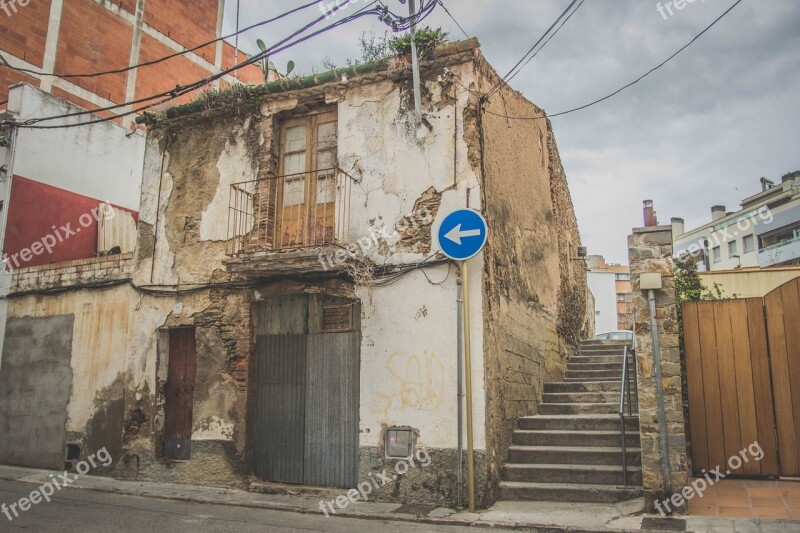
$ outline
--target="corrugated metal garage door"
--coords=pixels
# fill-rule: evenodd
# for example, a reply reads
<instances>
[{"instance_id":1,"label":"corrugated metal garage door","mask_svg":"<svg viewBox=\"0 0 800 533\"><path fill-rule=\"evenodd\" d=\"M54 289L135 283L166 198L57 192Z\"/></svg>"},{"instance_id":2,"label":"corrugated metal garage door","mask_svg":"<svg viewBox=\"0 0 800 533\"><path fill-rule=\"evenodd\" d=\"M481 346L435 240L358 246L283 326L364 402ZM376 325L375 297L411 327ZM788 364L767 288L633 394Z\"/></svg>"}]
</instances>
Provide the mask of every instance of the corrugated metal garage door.
<instances>
[{"instance_id":1,"label":"corrugated metal garage door","mask_svg":"<svg viewBox=\"0 0 800 533\"><path fill-rule=\"evenodd\" d=\"M357 483L360 368L360 335L358 331L356 305L346 300L318 295L302 295L272 299L262 304L259 315L256 409L254 453L254 473L268 481L322 486L353 487Z\"/></svg>"}]
</instances>

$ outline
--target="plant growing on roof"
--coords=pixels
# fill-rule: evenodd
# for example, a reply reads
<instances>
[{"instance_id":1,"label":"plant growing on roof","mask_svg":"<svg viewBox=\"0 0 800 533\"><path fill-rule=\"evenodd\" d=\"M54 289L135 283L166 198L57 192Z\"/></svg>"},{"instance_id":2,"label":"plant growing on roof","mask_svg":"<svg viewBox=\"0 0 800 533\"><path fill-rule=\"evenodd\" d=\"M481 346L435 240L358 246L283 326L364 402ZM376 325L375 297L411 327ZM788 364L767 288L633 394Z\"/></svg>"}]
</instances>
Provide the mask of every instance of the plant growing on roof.
<instances>
[{"instance_id":1,"label":"plant growing on roof","mask_svg":"<svg viewBox=\"0 0 800 533\"><path fill-rule=\"evenodd\" d=\"M427 59L433 58L436 47L449 42L449 33L444 31L440 28L432 28L427 26L417 30L415 38L418 52L420 58ZM406 55L411 53L411 36L410 32L389 40L389 48L394 55Z\"/></svg>"},{"instance_id":2,"label":"plant growing on roof","mask_svg":"<svg viewBox=\"0 0 800 533\"><path fill-rule=\"evenodd\" d=\"M269 83L269 75L271 71L278 72L273 62L269 61L269 54L266 54L260 61L261 69L264 75L264 82ZM288 77L295 68L295 63L293 60L289 60L286 69L286 76ZM257 39L257 44L263 53L268 51L267 47L262 39Z\"/></svg>"}]
</instances>

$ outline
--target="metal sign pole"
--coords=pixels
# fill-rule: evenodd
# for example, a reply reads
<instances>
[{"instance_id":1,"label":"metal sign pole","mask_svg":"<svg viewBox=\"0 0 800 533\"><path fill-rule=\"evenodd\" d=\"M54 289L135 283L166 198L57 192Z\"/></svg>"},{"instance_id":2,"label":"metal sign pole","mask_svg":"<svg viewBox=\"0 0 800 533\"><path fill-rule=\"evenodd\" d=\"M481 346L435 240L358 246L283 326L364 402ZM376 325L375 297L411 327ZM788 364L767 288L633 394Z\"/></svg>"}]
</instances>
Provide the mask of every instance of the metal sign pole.
<instances>
[{"instance_id":1,"label":"metal sign pole","mask_svg":"<svg viewBox=\"0 0 800 533\"><path fill-rule=\"evenodd\" d=\"M473 406L472 383L470 314L469 298L470 294L468 260L478 255L485 245L488 237L488 226L484 217L477 211L470 209L461 209L451 213L444 218L437 231L438 244L443 254L452 260L457 261L460 268L460 292L461 296L460 315L461 331L463 335L465 400L466 406L467 468L468 505L470 513L475 511L475 491L473 425ZM459 415L459 437L461 431ZM459 396L459 408L462 402Z\"/></svg>"},{"instance_id":2,"label":"metal sign pole","mask_svg":"<svg viewBox=\"0 0 800 533\"><path fill-rule=\"evenodd\" d=\"M466 399L466 421L467 443L467 475L469 512L475 512L474 477L473 429L472 400L471 350L469 288L468 261L460 261L463 291L463 307L462 318L463 322L464 346L465 385Z\"/></svg>"}]
</instances>

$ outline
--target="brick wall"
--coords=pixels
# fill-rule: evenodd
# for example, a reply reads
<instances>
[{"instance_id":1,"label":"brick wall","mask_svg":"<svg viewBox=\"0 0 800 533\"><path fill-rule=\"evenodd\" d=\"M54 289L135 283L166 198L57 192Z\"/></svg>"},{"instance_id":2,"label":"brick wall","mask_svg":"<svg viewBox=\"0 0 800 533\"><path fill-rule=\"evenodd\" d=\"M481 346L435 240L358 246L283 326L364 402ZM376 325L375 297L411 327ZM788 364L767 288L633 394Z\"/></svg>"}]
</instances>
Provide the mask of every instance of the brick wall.
<instances>
[{"instance_id":1,"label":"brick wall","mask_svg":"<svg viewBox=\"0 0 800 533\"><path fill-rule=\"evenodd\" d=\"M0 41L3 51L22 59L38 67L42 67L50 9L50 0L33 1L23 7L18 5L16 14L9 6L10 16L0 9Z\"/></svg>"},{"instance_id":2,"label":"brick wall","mask_svg":"<svg viewBox=\"0 0 800 533\"><path fill-rule=\"evenodd\" d=\"M130 25L103 7L85 0L65 0L63 8L55 70L56 73L79 73L104 71L123 68L128 65L133 30ZM74 78L70 81L104 98L118 102L124 101L126 78L126 73L121 73L89 78Z\"/></svg>"},{"instance_id":3,"label":"brick wall","mask_svg":"<svg viewBox=\"0 0 800 533\"><path fill-rule=\"evenodd\" d=\"M146 0L144 18L145 23L188 48L191 48L215 38L218 0L194 0L190 2L177 2L173 0ZM209 45L194 52L213 64L215 55L215 45Z\"/></svg>"},{"instance_id":4,"label":"brick wall","mask_svg":"<svg viewBox=\"0 0 800 533\"><path fill-rule=\"evenodd\" d=\"M15 292L56 287L69 287L93 282L130 279L134 264L133 259L133 252L119 255L78 260L18 269L13 272L11 292Z\"/></svg>"},{"instance_id":5,"label":"brick wall","mask_svg":"<svg viewBox=\"0 0 800 533\"><path fill-rule=\"evenodd\" d=\"M139 69L136 84L136 97L140 98L164 92L174 88L177 84L184 85L208 76L208 71L193 63L183 58L179 57L157 64ZM168 48L148 35L143 35L141 43L140 62L145 62L158 59L173 52ZM180 98L171 101L170 106L190 101L196 96L191 93Z\"/></svg>"},{"instance_id":6,"label":"brick wall","mask_svg":"<svg viewBox=\"0 0 800 533\"><path fill-rule=\"evenodd\" d=\"M56 74L97 72L124 68L129 65L133 34L136 0L64 0L54 70ZM176 0L149 0L145 3L144 24L150 30L142 32L142 46L135 64L158 59L176 52L147 33L155 31L188 49L215 38L219 0L198 0L194 2L180 2ZM9 17L0 9L0 50L8 55L21 59L40 69L44 67L44 55L50 12L50 0L38 0L25 6L17 6L18 11ZM166 62L138 69L134 98L146 97L210 76L215 65L217 45L211 44L194 52L208 63L199 64L182 55ZM130 71L88 78L72 78L68 81L104 99L119 103L126 101L125 92ZM36 76L25 76L3 68L0 74L0 101L7 100L8 86L23 81L37 87L41 85ZM54 94L86 109L98 107L98 101L88 102L63 85L52 90ZM250 66L239 70L239 79L245 82L261 83L263 79L258 66ZM223 68L233 65L233 47L225 42L222 47ZM194 92L172 103L185 103L197 96ZM241 63L247 57L241 52L238 58Z\"/></svg>"}]
</instances>

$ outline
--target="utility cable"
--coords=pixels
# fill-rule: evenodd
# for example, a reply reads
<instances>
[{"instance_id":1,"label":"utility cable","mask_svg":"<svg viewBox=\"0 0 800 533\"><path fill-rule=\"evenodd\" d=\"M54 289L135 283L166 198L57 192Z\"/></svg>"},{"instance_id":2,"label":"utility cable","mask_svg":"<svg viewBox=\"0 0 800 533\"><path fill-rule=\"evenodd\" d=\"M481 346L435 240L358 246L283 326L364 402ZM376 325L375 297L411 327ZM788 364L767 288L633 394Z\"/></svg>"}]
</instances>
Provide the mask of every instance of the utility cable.
<instances>
[{"instance_id":1,"label":"utility cable","mask_svg":"<svg viewBox=\"0 0 800 533\"><path fill-rule=\"evenodd\" d=\"M742 2L742 0L738 0L710 24L686 44L662 62L631 82L603 97L581 106L561 112L549 115L536 117L516 117L492 112L486 109L483 110L490 114L508 119L519 120L541 120L565 115L588 108L609 99L636 84L664 66L690 46L720 21Z\"/></svg>"}]
</instances>

